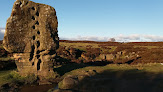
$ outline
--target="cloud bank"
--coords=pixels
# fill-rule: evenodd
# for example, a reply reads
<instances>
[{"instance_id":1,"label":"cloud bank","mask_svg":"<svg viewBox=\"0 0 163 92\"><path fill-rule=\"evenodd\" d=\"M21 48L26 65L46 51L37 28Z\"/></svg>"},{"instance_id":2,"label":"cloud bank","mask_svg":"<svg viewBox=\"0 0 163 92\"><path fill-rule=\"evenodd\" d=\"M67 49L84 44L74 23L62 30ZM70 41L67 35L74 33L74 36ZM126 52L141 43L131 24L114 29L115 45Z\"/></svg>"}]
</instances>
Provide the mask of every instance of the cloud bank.
<instances>
[{"instance_id":1,"label":"cloud bank","mask_svg":"<svg viewBox=\"0 0 163 92\"><path fill-rule=\"evenodd\" d=\"M136 34L126 35L120 34L120 35L113 37L105 37L91 36L83 36L69 37L70 38L66 37L60 37L60 40L82 40L97 41L109 41L113 38L114 38L116 42L154 42L163 41L163 36L149 35ZM0 40L3 40L4 35L5 31L5 28L0 28Z\"/></svg>"},{"instance_id":2,"label":"cloud bank","mask_svg":"<svg viewBox=\"0 0 163 92\"><path fill-rule=\"evenodd\" d=\"M104 37L90 36L79 36L72 38L60 37L61 40L83 40L98 41L110 41L111 38L113 38L117 41L115 42L154 42L163 41L163 36L150 35L146 35L136 34L126 35L120 34L120 35L113 37Z\"/></svg>"}]
</instances>

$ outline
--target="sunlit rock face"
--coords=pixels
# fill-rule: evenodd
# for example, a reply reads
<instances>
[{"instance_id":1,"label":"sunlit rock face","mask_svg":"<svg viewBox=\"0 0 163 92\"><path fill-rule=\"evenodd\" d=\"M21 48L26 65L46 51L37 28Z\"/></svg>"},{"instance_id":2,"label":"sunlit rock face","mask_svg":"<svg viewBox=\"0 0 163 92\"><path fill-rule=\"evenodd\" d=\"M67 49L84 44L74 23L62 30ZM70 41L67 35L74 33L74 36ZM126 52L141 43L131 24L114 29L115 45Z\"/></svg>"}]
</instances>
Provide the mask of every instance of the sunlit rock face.
<instances>
[{"instance_id":1,"label":"sunlit rock face","mask_svg":"<svg viewBox=\"0 0 163 92\"><path fill-rule=\"evenodd\" d=\"M21 75L27 75L33 73L36 75L41 76L46 76L53 73L53 63L55 60L56 52L55 52L59 45L58 28L57 30L58 24L58 23L55 9L52 7L48 5L36 3L28 0L16 0L16 2L14 3L11 15L7 20L6 29L4 37L3 44L4 48L8 51L14 53L14 58L15 58L18 70Z\"/></svg>"}]
</instances>

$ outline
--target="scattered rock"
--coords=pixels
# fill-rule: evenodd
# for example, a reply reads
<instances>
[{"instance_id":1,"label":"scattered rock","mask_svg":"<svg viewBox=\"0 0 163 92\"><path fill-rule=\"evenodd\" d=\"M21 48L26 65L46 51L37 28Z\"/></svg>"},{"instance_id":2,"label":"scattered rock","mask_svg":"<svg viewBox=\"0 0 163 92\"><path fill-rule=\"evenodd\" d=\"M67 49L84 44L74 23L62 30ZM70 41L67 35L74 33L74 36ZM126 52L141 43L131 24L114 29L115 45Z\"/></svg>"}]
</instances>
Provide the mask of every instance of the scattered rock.
<instances>
[{"instance_id":1,"label":"scattered rock","mask_svg":"<svg viewBox=\"0 0 163 92\"><path fill-rule=\"evenodd\" d=\"M111 61L116 57L112 54L106 54L106 59L107 61Z\"/></svg>"}]
</instances>

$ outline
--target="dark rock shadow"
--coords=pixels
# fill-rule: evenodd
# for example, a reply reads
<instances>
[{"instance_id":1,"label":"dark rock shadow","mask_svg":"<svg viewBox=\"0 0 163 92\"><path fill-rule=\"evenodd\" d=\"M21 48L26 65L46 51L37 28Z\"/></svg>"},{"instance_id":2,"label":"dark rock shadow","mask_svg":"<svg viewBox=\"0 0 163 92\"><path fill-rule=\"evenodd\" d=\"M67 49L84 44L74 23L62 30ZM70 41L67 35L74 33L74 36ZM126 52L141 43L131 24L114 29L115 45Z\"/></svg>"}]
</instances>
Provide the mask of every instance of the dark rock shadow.
<instances>
[{"instance_id":1,"label":"dark rock shadow","mask_svg":"<svg viewBox=\"0 0 163 92\"><path fill-rule=\"evenodd\" d=\"M105 65L113 63L112 61L93 61L95 62L92 62L84 63L89 66L105 66Z\"/></svg>"},{"instance_id":2,"label":"dark rock shadow","mask_svg":"<svg viewBox=\"0 0 163 92\"><path fill-rule=\"evenodd\" d=\"M17 68L17 67L14 60L11 60L7 61L0 61L0 71L7 70L12 70Z\"/></svg>"}]
</instances>

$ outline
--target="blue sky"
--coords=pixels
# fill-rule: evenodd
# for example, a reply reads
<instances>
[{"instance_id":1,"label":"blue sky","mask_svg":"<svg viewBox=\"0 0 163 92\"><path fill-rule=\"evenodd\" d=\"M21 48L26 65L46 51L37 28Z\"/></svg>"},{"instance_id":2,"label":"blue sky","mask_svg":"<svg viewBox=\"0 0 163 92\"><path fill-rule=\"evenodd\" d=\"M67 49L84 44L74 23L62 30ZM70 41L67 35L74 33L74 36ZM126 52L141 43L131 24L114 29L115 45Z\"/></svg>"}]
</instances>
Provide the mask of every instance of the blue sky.
<instances>
[{"instance_id":1,"label":"blue sky","mask_svg":"<svg viewBox=\"0 0 163 92\"><path fill-rule=\"evenodd\" d=\"M106 41L110 38L113 37L117 39L117 41L163 41L163 0L31 0L35 2L47 4L54 7L56 9L59 23L59 36L61 39L80 40L97 40ZM0 4L0 12L1 10L0 19L0 28L5 28L7 19L10 15L13 4L15 0L2 0ZM136 38L134 39L130 39L134 37Z\"/></svg>"}]
</instances>

